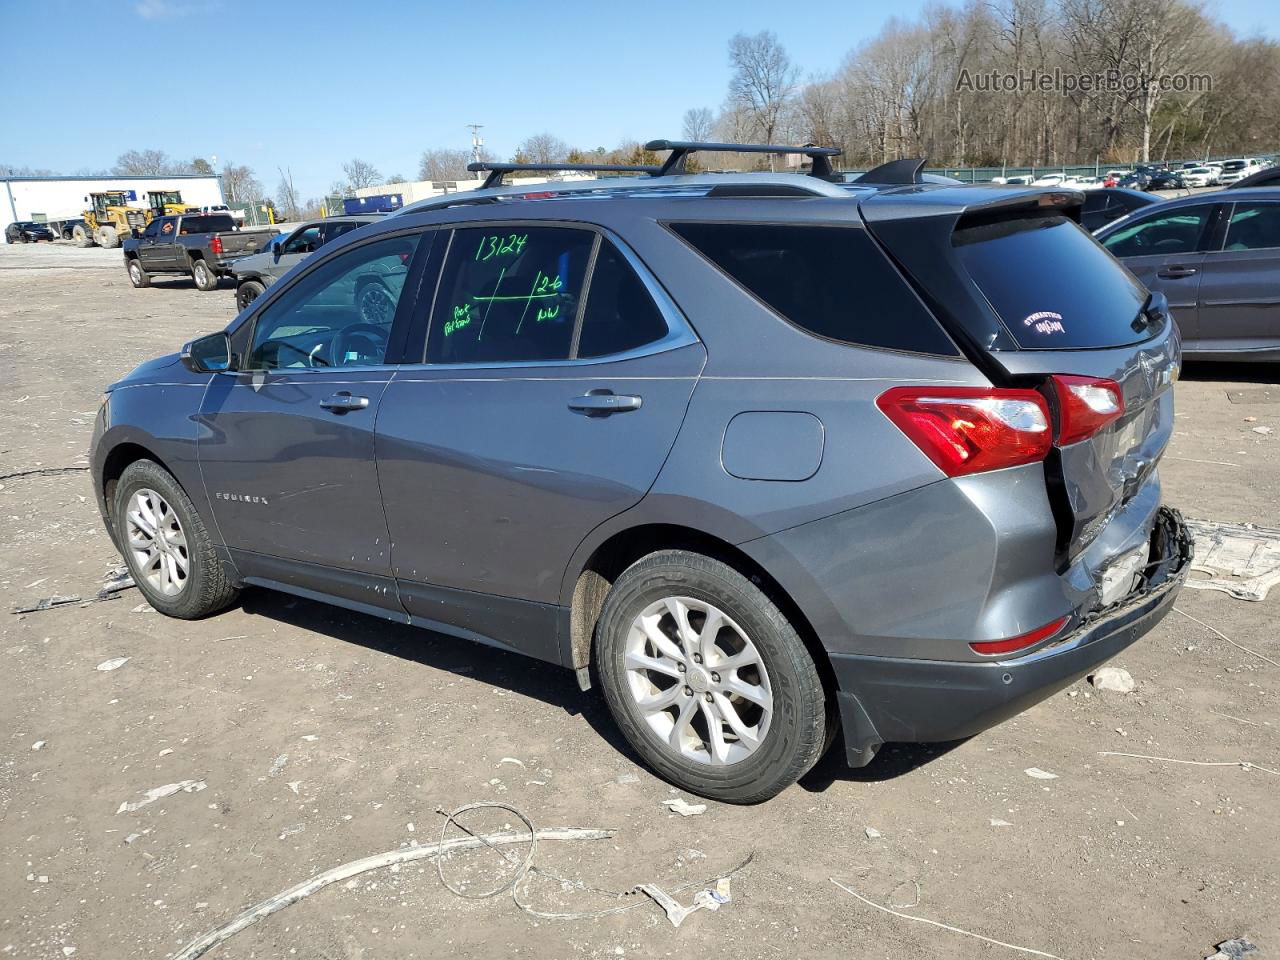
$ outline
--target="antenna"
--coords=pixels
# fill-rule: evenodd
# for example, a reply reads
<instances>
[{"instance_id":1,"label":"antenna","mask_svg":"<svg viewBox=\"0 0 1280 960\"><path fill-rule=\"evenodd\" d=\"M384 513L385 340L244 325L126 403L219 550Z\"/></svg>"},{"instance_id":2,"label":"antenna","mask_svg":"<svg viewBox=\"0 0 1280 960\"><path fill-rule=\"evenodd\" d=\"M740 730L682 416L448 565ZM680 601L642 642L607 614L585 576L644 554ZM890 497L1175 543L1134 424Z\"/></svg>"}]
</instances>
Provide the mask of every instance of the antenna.
<instances>
[{"instance_id":1,"label":"antenna","mask_svg":"<svg viewBox=\"0 0 1280 960\"><path fill-rule=\"evenodd\" d=\"M479 133L484 125L479 123L471 123L463 125L471 129L471 161L472 165L482 162L482 149L484 142ZM478 175L476 179L481 179Z\"/></svg>"}]
</instances>

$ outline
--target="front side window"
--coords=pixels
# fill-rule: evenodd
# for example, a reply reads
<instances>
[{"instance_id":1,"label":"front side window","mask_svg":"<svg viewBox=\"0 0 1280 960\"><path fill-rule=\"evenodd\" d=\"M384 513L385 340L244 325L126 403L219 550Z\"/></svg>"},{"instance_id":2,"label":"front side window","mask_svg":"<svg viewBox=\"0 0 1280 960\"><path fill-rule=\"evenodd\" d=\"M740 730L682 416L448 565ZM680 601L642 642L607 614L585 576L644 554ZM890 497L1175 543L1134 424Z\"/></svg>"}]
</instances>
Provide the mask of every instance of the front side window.
<instances>
[{"instance_id":1,"label":"front side window","mask_svg":"<svg viewBox=\"0 0 1280 960\"><path fill-rule=\"evenodd\" d=\"M311 253L320 246L320 225L311 225L294 234L285 244L282 252L286 254Z\"/></svg>"},{"instance_id":2,"label":"front side window","mask_svg":"<svg viewBox=\"0 0 1280 960\"><path fill-rule=\"evenodd\" d=\"M1117 258L1152 255L1175 255L1197 251L1211 208L1208 204L1173 211L1124 226L1108 236L1102 243Z\"/></svg>"},{"instance_id":3,"label":"front side window","mask_svg":"<svg viewBox=\"0 0 1280 960\"><path fill-rule=\"evenodd\" d=\"M385 363L395 313L402 294L410 262L421 236L387 238L348 250L318 266L258 314L246 369L292 369L376 365Z\"/></svg>"},{"instance_id":4,"label":"front side window","mask_svg":"<svg viewBox=\"0 0 1280 960\"><path fill-rule=\"evenodd\" d=\"M554 227L494 227L455 230L439 285L428 334L427 361L433 363L498 363L565 360L569 358L588 266L597 236L588 230Z\"/></svg>"},{"instance_id":5,"label":"front side window","mask_svg":"<svg viewBox=\"0 0 1280 960\"><path fill-rule=\"evenodd\" d=\"M1255 202L1251 203L1236 203L1228 225L1225 243L1225 250L1254 250L1280 247L1280 202Z\"/></svg>"}]
</instances>

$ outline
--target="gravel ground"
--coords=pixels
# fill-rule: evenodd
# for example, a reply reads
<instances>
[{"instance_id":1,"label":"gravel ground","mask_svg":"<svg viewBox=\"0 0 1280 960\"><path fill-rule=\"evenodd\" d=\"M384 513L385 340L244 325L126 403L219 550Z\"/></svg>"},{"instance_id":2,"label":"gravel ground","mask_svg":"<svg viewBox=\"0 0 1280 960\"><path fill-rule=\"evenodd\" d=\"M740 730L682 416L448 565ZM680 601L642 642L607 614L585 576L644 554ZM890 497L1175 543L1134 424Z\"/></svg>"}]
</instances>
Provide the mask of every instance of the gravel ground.
<instances>
[{"instance_id":1,"label":"gravel ground","mask_svg":"<svg viewBox=\"0 0 1280 960\"><path fill-rule=\"evenodd\" d=\"M570 673L463 642L283 596L247 591L240 606L201 623L166 620L129 590L113 601L0 618L0 957L162 959L251 904L344 861L435 840L442 825L436 810L489 799L516 805L540 827L601 826L618 830L611 840L540 844L537 865L582 887L534 874L522 899L540 911L577 912L640 904L599 920L543 920L521 912L509 896L471 902L445 891L428 861L373 872L330 888L240 933L209 954L217 958L598 957L733 956L998 957L1013 951L876 910L831 884L832 877L871 900L923 917L1062 958L1204 958L1218 941L1246 934L1273 957L1280 941L1280 839L1274 826L1280 776L1238 766L1198 766L1099 755L1116 751L1198 761L1247 761L1280 772L1280 670L1176 613L1116 661L1138 680L1133 695L1099 693L1083 681L997 729L956 746L887 749L868 769L849 771L831 756L799 785L759 808L710 805L703 815L681 818L660 805L678 794L636 764L595 696L578 692ZM101 388L145 359L223 325L234 315L231 289L201 294L185 279L163 279L145 291L129 287L118 253L63 244L0 248L0 378L8 402L0 430L0 473L82 465ZM1275 367L1190 367L1178 387L1178 428L1163 469L1167 499L1192 517L1280 526L1280 390ZM84 472L0 479L0 586L11 607L53 594L91 595L118 560L101 527ZM1261 655L1280 661L1277 592L1260 604L1188 589L1177 606ZM718 876L754 852L755 861L732 878L732 903L673 928L648 900L611 895L647 881L669 888ZM480 889L510 869L490 850L451 858L450 873ZM151 789L187 781L190 787L131 810ZM476 818L476 830L517 824L513 815Z\"/></svg>"}]
</instances>

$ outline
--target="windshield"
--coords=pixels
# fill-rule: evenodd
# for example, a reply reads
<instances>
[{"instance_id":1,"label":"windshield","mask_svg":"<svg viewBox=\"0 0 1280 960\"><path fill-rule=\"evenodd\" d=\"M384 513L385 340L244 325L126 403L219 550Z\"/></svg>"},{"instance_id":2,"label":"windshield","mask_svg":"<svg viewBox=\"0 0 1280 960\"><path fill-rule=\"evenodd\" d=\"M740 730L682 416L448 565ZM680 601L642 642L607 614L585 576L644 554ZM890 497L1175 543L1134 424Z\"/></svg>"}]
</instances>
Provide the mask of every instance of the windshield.
<instances>
[{"instance_id":1,"label":"windshield","mask_svg":"<svg viewBox=\"0 0 1280 960\"><path fill-rule=\"evenodd\" d=\"M1133 323L1146 303L1146 290L1078 225L1059 215L980 224L956 230L952 243L967 272L1022 349L1096 348L1126 345L1144 340L1150 332L1136 329Z\"/></svg>"}]
</instances>

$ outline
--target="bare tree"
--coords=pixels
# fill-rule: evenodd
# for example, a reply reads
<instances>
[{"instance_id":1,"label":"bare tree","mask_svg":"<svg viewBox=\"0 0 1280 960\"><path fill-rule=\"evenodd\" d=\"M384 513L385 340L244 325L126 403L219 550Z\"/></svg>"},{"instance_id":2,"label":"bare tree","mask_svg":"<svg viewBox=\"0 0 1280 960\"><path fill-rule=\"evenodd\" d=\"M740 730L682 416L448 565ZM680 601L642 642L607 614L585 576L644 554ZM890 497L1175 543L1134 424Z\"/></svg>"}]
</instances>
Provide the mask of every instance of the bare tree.
<instances>
[{"instance_id":1,"label":"bare tree","mask_svg":"<svg viewBox=\"0 0 1280 960\"><path fill-rule=\"evenodd\" d=\"M291 171L287 172L280 168L280 181L276 191L279 205L289 220L298 220L302 215L301 204L291 176Z\"/></svg>"},{"instance_id":2,"label":"bare tree","mask_svg":"<svg viewBox=\"0 0 1280 960\"><path fill-rule=\"evenodd\" d=\"M541 163L550 163L565 162L570 149L566 143L550 133L541 133L529 137L521 143L517 149L517 155L526 158L524 162Z\"/></svg>"},{"instance_id":3,"label":"bare tree","mask_svg":"<svg viewBox=\"0 0 1280 960\"><path fill-rule=\"evenodd\" d=\"M172 166L166 152L159 150L150 149L146 150L130 150L118 156L113 172L119 175L148 176L163 175L172 172Z\"/></svg>"},{"instance_id":4,"label":"bare tree","mask_svg":"<svg viewBox=\"0 0 1280 960\"><path fill-rule=\"evenodd\" d=\"M687 109L683 117L682 131L684 139L690 141L709 141L714 134L716 119L712 109L705 107Z\"/></svg>"},{"instance_id":5,"label":"bare tree","mask_svg":"<svg viewBox=\"0 0 1280 960\"><path fill-rule=\"evenodd\" d=\"M249 202L263 197L264 193L262 185L256 178L251 168L246 165L238 165L226 160L221 175L223 189L228 202Z\"/></svg>"},{"instance_id":6,"label":"bare tree","mask_svg":"<svg viewBox=\"0 0 1280 960\"><path fill-rule=\"evenodd\" d=\"M419 164L418 179L424 181L452 181L469 179L473 176L466 169L471 160L470 151L441 148L434 148L423 151Z\"/></svg>"},{"instance_id":7,"label":"bare tree","mask_svg":"<svg viewBox=\"0 0 1280 960\"><path fill-rule=\"evenodd\" d=\"M354 158L341 166L346 177L346 184L353 190L381 185L383 181L382 174L371 164L358 158Z\"/></svg>"},{"instance_id":8,"label":"bare tree","mask_svg":"<svg viewBox=\"0 0 1280 960\"><path fill-rule=\"evenodd\" d=\"M729 60L733 73L730 81L729 100L747 111L765 142L772 142L782 114L794 94L799 72L774 33L763 31L754 35L737 34L729 41Z\"/></svg>"},{"instance_id":9,"label":"bare tree","mask_svg":"<svg viewBox=\"0 0 1280 960\"><path fill-rule=\"evenodd\" d=\"M189 162L188 166L191 172L196 174L211 175L215 172L209 161L202 157L196 156Z\"/></svg>"}]
</instances>

